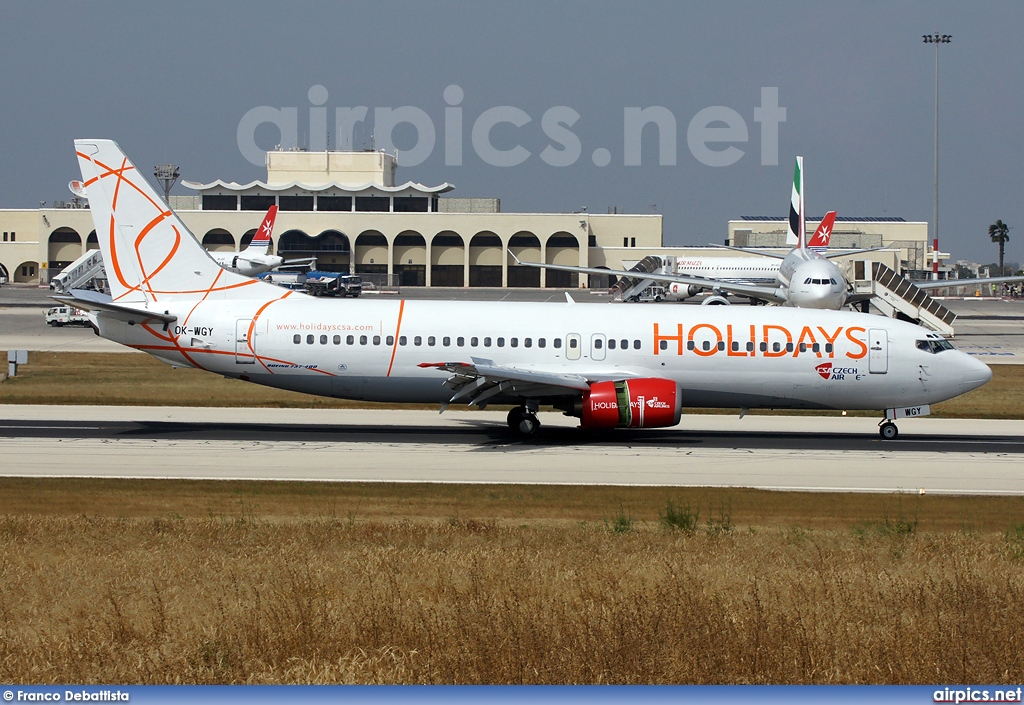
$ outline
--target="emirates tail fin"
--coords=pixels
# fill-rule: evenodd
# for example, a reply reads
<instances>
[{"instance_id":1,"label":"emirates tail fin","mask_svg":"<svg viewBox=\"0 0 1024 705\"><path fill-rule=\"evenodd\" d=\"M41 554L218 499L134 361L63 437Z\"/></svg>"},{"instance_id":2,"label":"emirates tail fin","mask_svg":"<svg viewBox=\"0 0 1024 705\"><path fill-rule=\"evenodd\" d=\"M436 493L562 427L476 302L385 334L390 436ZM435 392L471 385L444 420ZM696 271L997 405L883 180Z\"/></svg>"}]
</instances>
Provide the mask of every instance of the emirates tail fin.
<instances>
[{"instance_id":1,"label":"emirates tail fin","mask_svg":"<svg viewBox=\"0 0 1024 705\"><path fill-rule=\"evenodd\" d=\"M802 249L806 248L805 225L804 190L803 163L803 157L797 155L794 175L789 216L789 227L787 237L787 245Z\"/></svg>"}]
</instances>

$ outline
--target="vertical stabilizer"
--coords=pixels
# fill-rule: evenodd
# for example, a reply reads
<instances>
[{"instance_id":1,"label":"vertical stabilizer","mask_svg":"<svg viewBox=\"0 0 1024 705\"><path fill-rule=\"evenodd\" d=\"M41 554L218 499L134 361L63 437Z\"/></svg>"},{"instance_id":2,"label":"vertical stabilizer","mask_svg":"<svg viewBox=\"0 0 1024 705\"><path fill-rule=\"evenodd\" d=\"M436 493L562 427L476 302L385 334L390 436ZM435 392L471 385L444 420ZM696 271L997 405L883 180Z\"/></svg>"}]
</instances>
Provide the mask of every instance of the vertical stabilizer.
<instances>
[{"instance_id":1,"label":"vertical stabilizer","mask_svg":"<svg viewBox=\"0 0 1024 705\"><path fill-rule=\"evenodd\" d=\"M245 253L250 255L257 254L267 254L271 241L271 238L278 209L278 205L272 205L268 210L266 215L256 233L246 249Z\"/></svg>"},{"instance_id":2,"label":"vertical stabilizer","mask_svg":"<svg viewBox=\"0 0 1024 705\"><path fill-rule=\"evenodd\" d=\"M821 253L828 249L836 217L836 211L829 211L822 220L807 244L808 249Z\"/></svg>"},{"instance_id":3,"label":"vertical stabilizer","mask_svg":"<svg viewBox=\"0 0 1024 705\"><path fill-rule=\"evenodd\" d=\"M112 140L75 140L75 147L100 247L103 255L112 297L119 303L150 304L164 301L237 298L275 298L278 292L276 287L221 269Z\"/></svg>"},{"instance_id":4,"label":"vertical stabilizer","mask_svg":"<svg viewBox=\"0 0 1024 705\"><path fill-rule=\"evenodd\" d=\"M805 230L804 189L803 166L803 157L797 156L796 160L789 216L789 227L787 237L787 245L793 246L799 249L804 249L806 245Z\"/></svg>"}]
</instances>

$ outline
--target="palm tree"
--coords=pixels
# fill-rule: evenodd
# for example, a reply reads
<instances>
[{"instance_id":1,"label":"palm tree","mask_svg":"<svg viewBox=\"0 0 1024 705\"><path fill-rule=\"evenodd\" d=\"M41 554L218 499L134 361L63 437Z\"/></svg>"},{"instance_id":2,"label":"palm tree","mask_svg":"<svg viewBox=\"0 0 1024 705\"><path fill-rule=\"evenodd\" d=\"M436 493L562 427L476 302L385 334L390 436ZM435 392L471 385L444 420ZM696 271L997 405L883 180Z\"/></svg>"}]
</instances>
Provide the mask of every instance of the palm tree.
<instances>
[{"instance_id":1,"label":"palm tree","mask_svg":"<svg viewBox=\"0 0 1024 705\"><path fill-rule=\"evenodd\" d=\"M1004 223L999 219L994 224L990 225L988 231L992 242L999 243L999 276L1004 276L1004 253L1005 243L1009 240L1008 233L1010 227Z\"/></svg>"}]
</instances>

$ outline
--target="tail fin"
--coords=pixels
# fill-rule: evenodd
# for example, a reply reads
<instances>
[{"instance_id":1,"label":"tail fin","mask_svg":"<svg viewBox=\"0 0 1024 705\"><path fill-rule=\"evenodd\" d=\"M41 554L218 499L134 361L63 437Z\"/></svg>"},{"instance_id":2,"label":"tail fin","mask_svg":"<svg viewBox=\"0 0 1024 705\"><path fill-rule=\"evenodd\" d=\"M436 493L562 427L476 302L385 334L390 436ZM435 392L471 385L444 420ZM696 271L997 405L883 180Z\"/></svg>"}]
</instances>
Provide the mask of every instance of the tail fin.
<instances>
[{"instance_id":1,"label":"tail fin","mask_svg":"<svg viewBox=\"0 0 1024 705\"><path fill-rule=\"evenodd\" d=\"M836 217L836 211L829 211L822 220L815 232L807 244L808 248L819 252L827 250L829 245L831 235Z\"/></svg>"},{"instance_id":2,"label":"tail fin","mask_svg":"<svg viewBox=\"0 0 1024 705\"><path fill-rule=\"evenodd\" d=\"M249 254L266 254L270 244L278 207L277 205L272 205L267 212L265 217L256 233L246 249L245 252Z\"/></svg>"},{"instance_id":3,"label":"tail fin","mask_svg":"<svg viewBox=\"0 0 1024 705\"><path fill-rule=\"evenodd\" d=\"M274 298L277 292L273 286L226 271L217 264L144 178L115 142L108 140L75 140L76 152L106 268L112 296L115 302L145 304L161 301L235 298L254 299Z\"/></svg>"},{"instance_id":4,"label":"tail fin","mask_svg":"<svg viewBox=\"0 0 1024 705\"><path fill-rule=\"evenodd\" d=\"M803 157L797 156L796 160L789 216L789 228L787 236L787 244L803 250L806 246L805 237L804 181L803 176Z\"/></svg>"}]
</instances>

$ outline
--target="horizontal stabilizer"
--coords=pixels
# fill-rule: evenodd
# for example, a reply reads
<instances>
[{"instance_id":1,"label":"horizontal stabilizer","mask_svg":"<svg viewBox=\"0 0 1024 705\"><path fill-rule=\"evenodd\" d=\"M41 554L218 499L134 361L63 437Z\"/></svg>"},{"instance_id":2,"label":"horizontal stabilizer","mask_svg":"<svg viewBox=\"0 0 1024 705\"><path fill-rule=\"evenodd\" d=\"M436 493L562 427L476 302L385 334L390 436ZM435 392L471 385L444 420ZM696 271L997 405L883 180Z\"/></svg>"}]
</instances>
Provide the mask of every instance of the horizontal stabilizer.
<instances>
[{"instance_id":1,"label":"horizontal stabilizer","mask_svg":"<svg viewBox=\"0 0 1024 705\"><path fill-rule=\"evenodd\" d=\"M96 292L81 290L72 290L71 295L53 296L52 298L61 303L85 310L102 312L113 317L133 324L154 320L167 324L177 320L177 316L165 312L163 313L125 305L102 300L103 295ZM97 296L86 296L86 294L94 294Z\"/></svg>"}]
</instances>

